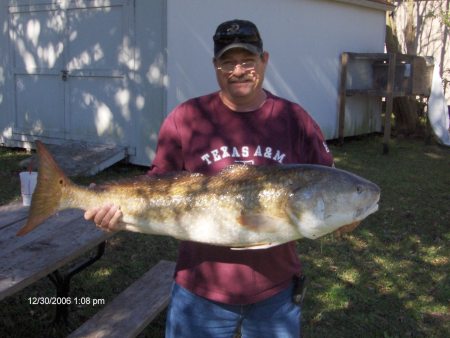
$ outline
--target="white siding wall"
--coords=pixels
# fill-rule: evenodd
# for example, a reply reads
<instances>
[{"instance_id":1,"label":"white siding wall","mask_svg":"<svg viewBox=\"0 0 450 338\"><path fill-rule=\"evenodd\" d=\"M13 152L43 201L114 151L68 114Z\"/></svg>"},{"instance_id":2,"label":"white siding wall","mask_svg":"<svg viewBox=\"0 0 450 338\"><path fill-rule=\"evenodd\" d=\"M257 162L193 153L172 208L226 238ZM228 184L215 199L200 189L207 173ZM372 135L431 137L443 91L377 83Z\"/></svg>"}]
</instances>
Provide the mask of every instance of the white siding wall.
<instances>
[{"instance_id":1,"label":"white siding wall","mask_svg":"<svg viewBox=\"0 0 450 338\"><path fill-rule=\"evenodd\" d=\"M29 147L36 138L51 143L61 143L68 140L118 144L128 148L133 163L148 165L155 151L157 134L165 112L165 56L166 0L105 0L91 1L9 0L0 2L0 142L10 146L20 146ZM60 71L67 70L66 81L62 80Z\"/></svg>"},{"instance_id":2,"label":"white siding wall","mask_svg":"<svg viewBox=\"0 0 450 338\"><path fill-rule=\"evenodd\" d=\"M7 90L8 86L7 83L9 79L8 77L9 57L9 41L7 21L8 15L7 4L1 1L0 6L0 143L3 142L3 137L10 137L12 133L11 125L12 113L8 106L8 99L7 101L8 94Z\"/></svg>"},{"instance_id":3,"label":"white siding wall","mask_svg":"<svg viewBox=\"0 0 450 338\"><path fill-rule=\"evenodd\" d=\"M213 54L212 36L218 24L226 20L237 18L250 20L256 23L264 41L265 48L271 55L265 83L265 87L273 93L302 104L318 122L327 138L337 138L337 105L340 53L344 51L361 52L384 52L385 12L338 2L317 0L231 0L224 2L207 2L200 0L168 0L168 73L169 81L167 107L168 112L185 99L218 90L211 61ZM346 134L354 134L371 131L379 128L379 123L372 121L378 119L379 109L366 99L348 99Z\"/></svg>"},{"instance_id":4,"label":"white siding wall","mask_svg":"<svg viewBox=\"0 0 450 338\"><path fill-rule=\"evenodd\" d=\"M133 12L129 38L124 43L135 57L132 68L127 74L129 78L127 92L127 120L125 128L127 135L123 135L132 153L131 162L139 164L149 164L153 157L159 128L164 116L178 104L191 97L208 93L218 89L212 65L213 48L212 36L218 24L223 21L236 18L253 20L260 29L266 49L270 54L270 62L266 76L265 87L273 93L302 104L319 123L327 138L337 138L337 105L340 53L344 51L359 52L384 52L385 11L337 1L317 0L235 0L221 1L187 0L124 0L126 5ZM26 145L11 131L15 124L13 83L10 35L8 4L50 4L51 0L9 0L0 2L0 142L12 146ZM349 98L347 106L346 135L353 135L372 131L379 128L379 104L365 98ZM120 121L120 111L110 109L113 123ZM42 35L43 42L51 38Z\"/></svg>"}]
</instances>

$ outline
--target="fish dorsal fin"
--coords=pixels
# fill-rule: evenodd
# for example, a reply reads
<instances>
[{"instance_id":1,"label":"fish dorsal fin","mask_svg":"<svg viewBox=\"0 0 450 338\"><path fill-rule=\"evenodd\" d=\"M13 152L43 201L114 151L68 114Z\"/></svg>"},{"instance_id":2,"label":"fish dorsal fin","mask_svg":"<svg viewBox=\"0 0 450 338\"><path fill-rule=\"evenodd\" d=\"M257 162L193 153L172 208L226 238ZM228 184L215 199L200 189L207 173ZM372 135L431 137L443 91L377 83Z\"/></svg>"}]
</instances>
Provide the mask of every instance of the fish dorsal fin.
<instances>
[{"instance_id":1,"label":"fish dorsal fin","mask_svg":"<svg viewBox=\"0 0 450 338\"><path fill-rule=\"evenodd\" d=\"M221 170L218 176L225 177L230 176L234 178L239 177L245 177L256 173L257 169L258 170L256 166L247 164L243 164L235 163L237 164L232 164L228 166Z\"/></svg>"},{"instance_id":2,"label":"fish dorsal fin","mask_svg":"<svg viewBox=\"0 0 450 338\"><path fill-rule=\"evenodd\" d=\"M273 217L265 215L255 213L245 212L241 212L240 216L237 217L237 223L249 230L256 232L264 232L273 233L278 230L276 225L277 223L277 219Z\"/></svg>"}]
</instances>

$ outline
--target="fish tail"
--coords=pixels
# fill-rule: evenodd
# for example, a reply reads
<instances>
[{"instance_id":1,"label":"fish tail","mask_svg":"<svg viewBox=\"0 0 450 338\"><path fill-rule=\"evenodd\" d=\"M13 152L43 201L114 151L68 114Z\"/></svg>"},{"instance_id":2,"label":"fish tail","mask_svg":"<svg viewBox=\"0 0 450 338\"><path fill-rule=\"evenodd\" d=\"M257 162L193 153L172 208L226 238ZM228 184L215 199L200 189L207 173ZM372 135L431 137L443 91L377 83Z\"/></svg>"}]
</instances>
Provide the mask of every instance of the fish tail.
<instances>
[{"instance_id":1,"label":"fish tail","mask_svg":"<svg viewBox=\"0 0 450 338\"><path fill-rule=\"evenodd\" d=\"M73 185L71 181L60 168L42 142L36 140L36 147L39 160L39 167L36 187L33 194L27 221L25 225L17 232L17 236L22 236L33 230L35 228L48 218L58 211L63 191L63 189Z\"/></svg>"}]
</instances>

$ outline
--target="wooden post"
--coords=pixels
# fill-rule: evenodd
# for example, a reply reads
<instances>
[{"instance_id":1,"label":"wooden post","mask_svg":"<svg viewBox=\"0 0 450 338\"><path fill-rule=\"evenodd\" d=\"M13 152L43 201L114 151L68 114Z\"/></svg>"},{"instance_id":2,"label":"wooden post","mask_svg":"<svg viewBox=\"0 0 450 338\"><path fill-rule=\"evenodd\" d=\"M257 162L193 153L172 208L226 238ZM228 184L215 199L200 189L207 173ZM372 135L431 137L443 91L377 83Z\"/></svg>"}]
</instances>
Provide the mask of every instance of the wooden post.
<instances>
[{"instance_id":1,"label":"wooden post","mask_svg":"<svg viewBox=\"0 0 450 338\"><path fill-rule=\"evenodd\" d=\"M383 142L383 154L387 154L389 151L389 143L391 131L391 120L390 122L393 107L394 87L395 76L396 62L396 53L389 53L389 57L388 76L386 91L386 103L385 120L385 124Z\"/></svg>"},{"instance_id":2,"label":"wooden post","mask_svg":"<svg viewBox=\"0 0 450 338\"><path fill-rule=\"evenodd\" d=\"M342 145L344 141L345 117L346 94L347 66L348 66L349 54L345 52L341 54L341 71L340 76L339 99L339 138L339 143Z\"/></svg>"}]
</instances>

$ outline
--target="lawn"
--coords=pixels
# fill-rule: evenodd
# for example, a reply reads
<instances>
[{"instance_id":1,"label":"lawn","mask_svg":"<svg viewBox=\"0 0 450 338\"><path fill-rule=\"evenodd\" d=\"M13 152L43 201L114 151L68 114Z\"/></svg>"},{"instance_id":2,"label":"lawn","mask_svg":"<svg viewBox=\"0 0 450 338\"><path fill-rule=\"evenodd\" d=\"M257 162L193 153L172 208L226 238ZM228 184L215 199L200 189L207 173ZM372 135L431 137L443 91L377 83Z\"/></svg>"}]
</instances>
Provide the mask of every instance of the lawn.
<instances>
[{"instance_id":1,"label":"lawn","mask_svg":"<svg viewBox=\"0 0 450 338\"><path fill-rule=\"evenodd\" d=\"M450 269L450 150L418 139L393 139L388 155L382 155L381 136L372 136L346 141L342 147L331 145L337 167L354 172L378 184L382 191L379 211L365 220L356 230L338 239L331 235L315 241L304 239L298 241L298 249L308 280L307 294L302 310L303 337L449 337ZM110 240L104 257L72 280L72 296L103 300L107 303L160 259L176 260L177 241L169 238L130 233L120 233ZM35 296L54 296L54 290L50 280L44 279L18 293L1 301L0 312L0 337L63 337L96 312L101 306L85 305L71 308L70 325L49 325L54 309L50 306L28 304L28 298ZM0 205L19 199L18 161L28 156L24 152L0 149ZM78 179L80 183L87 184L93 180L97 182L125 176L134 176L143 172L143 168L119 164L92 178ZM163 337L164 312L142 333L139 337Z\"/></svg>"}]
</instances>

